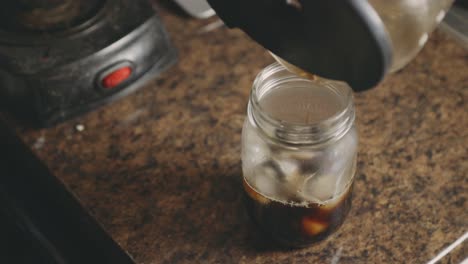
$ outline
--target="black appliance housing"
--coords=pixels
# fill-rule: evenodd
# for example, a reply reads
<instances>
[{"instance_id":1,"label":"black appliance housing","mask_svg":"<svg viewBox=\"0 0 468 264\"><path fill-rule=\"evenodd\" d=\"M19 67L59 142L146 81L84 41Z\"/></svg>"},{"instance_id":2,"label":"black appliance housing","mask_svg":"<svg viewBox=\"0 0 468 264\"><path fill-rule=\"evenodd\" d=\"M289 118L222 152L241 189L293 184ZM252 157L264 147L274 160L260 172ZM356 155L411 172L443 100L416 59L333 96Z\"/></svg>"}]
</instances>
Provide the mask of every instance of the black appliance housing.
<instances>
[{"instance_id":1,"label":"black appliance housing","mask_svg":"<svg viewBox=\"0 0 468 264\"><path fill-rule=\"evenodd\" d=\"M15 113L34 121L41 126L49 126L121 97L141 86L145 81L161 72L176 61L176 53L160 20L151 3L147 0L7 0L0 11L0 104Z\"/></svg>"}]
</instances>

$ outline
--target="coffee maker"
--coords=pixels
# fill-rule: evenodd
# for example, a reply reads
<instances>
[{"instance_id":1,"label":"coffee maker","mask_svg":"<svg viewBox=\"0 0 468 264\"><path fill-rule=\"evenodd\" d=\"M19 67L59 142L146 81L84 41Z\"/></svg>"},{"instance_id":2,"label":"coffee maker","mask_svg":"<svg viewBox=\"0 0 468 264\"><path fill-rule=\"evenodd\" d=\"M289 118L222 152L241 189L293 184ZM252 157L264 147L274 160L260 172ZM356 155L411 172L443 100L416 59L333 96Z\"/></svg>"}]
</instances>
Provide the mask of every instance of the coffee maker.
<instances>
[{"instance_id":1,"label":"coffee maker","mask_svg":"<svg viewBox=\"0 0 468 264\"><path fill-rule=\"evenodd\" d=\"M135 90L150 78L162 72L176 61L176 54L162 23L149 0L8 0L1 5L0 14L0 105L7 110L33 121L40 126L49 126L121 97Z\"/></svg>"}]
</instances>

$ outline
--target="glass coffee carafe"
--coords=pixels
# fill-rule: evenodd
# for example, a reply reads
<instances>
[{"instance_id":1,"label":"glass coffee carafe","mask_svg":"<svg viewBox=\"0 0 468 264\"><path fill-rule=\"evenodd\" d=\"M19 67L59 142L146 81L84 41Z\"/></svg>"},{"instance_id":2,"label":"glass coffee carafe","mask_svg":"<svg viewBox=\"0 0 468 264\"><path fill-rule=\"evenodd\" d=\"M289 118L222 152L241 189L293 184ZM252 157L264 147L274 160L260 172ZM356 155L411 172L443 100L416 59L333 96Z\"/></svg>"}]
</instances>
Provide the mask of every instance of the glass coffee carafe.
<instances>
[{"instance_id":1,"label":"glass coffee carafe","mask_svg":"<svg viewBox=\"0 0 468 264\"><path fill-rule=\"evenodd\" d=\"M329 79L345 81L356 91L370 89L380 82L384 76L401 68L414 58L424 45L433 29L441 22L454 0L356 0L352 1L332 0L309 1L305 0L278 0L274 1L244 0L234 1L208 0L219 16L231 27L238 27L273 54L278 61L292 71L301 75L312 74Z\"/></svg>"},{"instance_id":2,"label":"glass coffee carafe","mask_svg":"<svg viewBox=\"0 0 468 264\"><path fill-rule=\"evenodd\" d=\"M391 63L388 72L392 73L402 68L413 59L422 48L428 39L429 35L434 29L443 19L454 0L396 0L392 1L384 0L368 0L368 2L376 12L380 18L391 43L392 55ZM289 63L277 56L272 54L275 59L290 70L299 75L305 77L313 77L312 74Z\"/></svg>"},{"instance_id":3,"label":"glass coffee carafe","mask_svg":"<svg viewBox=\"0 0 468 264\"><path fill-rule=\"evenodd\" d=\"M454 0L394 0L390 1L386 0L367 0L376 11L383 22L386 30L390 38L393 50L393 61L389 72L393 72L403 67L416 56L427 40L429 35L440 22L441 22Z\"/></svg>"}]
</instances>

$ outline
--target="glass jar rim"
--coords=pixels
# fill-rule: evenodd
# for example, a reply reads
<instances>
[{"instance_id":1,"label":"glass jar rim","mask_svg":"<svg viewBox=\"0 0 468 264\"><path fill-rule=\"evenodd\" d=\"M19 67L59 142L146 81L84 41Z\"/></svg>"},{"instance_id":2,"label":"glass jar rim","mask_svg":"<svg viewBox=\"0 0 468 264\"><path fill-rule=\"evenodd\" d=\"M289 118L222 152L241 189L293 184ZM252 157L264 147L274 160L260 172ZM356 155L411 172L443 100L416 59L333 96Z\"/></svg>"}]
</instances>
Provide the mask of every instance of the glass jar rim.
<instances>
[{"instance_id":1,"label":"glass jar rim","mask_svg":"<svg viewBox=\"0 0 468 264\"><path fill-rule=\"evenodd\" d=\"M248 115L261 130L271 138L278 139L287 143L294 144L317 144L334 139L339 139L347 132L354 123L355 118L352 89L346 83L338 81L323 79L319 78L315 80L307 79L299 76L291 72L279 63L275 62L262 70L255 78L249 100ZM304 124L290 122L276 118L267 112L260 103L262 97L270 91L293 81L300 81L309 85L319 86L332 91L343 104L340 109L330 116L321 120ZM273 81L267 79L273 77Z\"/></svg>"}]
</instances>

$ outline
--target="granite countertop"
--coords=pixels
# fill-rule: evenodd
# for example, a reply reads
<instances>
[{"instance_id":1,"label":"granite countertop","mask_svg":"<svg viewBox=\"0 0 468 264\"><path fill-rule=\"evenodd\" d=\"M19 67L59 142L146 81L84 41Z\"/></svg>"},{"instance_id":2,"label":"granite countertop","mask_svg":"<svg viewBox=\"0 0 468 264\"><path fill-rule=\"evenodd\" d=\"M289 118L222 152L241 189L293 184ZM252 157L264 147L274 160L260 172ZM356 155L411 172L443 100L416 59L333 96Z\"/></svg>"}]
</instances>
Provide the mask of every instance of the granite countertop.
<instances>
[{"instance_id":1,"label":"granite countertop","mask_svg":"<svg viewBox=\"0 0 468 264\"><path fill-rule=\"evenodd\" d=\"M162 6L162 17L179 52L180 60L177 64L136 92L117 102L51 128L37 130L10 119L5 121L80 201L102 225L111 237L140 264L147 263L425 263L468 230L468 176L468 52L439 31L433 35L419 56L403 70L390 76L375 89L355 95L360 146L352 209L344 225L329 240L301 250L285 250L269 245L259 234L247 216L242 203L240 148L240 135L250 88L256 74L273 61L269 54L240 31L224 28L208 31L206 26L214 19L201 21L182 16ZM466 244L447 257L442 263L459 263L468 253Z\"/></svg>"}]
</instances>

